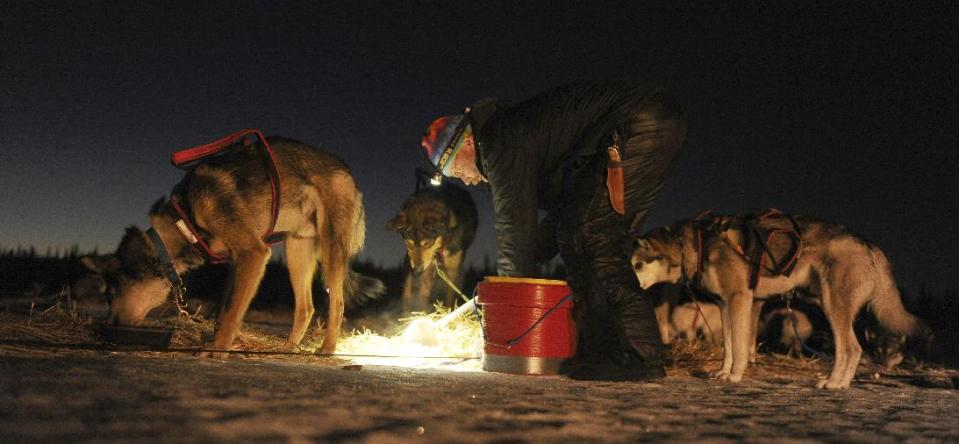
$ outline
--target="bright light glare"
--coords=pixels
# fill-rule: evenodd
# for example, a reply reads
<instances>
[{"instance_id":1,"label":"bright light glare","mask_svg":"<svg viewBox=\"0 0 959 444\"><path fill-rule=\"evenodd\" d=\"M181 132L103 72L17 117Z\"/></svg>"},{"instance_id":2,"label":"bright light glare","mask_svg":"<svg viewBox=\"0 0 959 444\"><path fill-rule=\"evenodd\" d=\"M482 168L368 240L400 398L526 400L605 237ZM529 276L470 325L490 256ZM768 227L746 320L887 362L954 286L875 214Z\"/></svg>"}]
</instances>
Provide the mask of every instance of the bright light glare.
<instances>
[{"instance_id":1,"label":"bright light glare","mask_svg":"<svg viewBox=\"0 0 959 444\"><path fill-rule=\"evenodd\" d=\"M480 323L473 314L463 316L439 328L433 323L449 311L443 312L441 308L437 313L426 315L421 314L405 321L403 333L389 337L380 335L369 330L355 331L339 340L337 346L337 354L346 355L369 355L349 358L354 364L418 368L430 368L454 371L482 371L481 355L484 347Z\"/></svg>"}]
</instances>

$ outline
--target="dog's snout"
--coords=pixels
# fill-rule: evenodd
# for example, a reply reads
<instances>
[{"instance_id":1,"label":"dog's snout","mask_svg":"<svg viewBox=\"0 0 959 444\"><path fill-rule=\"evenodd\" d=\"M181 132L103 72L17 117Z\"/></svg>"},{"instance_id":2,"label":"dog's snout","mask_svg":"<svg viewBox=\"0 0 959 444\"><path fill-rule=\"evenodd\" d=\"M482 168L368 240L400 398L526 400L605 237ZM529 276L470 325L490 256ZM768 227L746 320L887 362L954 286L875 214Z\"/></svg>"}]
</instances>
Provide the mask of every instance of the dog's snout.
<instances>
[{"instance_id":1,"label":"dog's snout","mask_svg":"<svg viewBox=\"0 0 959 444\"><path fill-rule=\"evenodd\" d=\"M412 271L417 274L425 272L429 265L428 263L424 262L416 264L411 264Z\"/></svg>"}]
</instances>

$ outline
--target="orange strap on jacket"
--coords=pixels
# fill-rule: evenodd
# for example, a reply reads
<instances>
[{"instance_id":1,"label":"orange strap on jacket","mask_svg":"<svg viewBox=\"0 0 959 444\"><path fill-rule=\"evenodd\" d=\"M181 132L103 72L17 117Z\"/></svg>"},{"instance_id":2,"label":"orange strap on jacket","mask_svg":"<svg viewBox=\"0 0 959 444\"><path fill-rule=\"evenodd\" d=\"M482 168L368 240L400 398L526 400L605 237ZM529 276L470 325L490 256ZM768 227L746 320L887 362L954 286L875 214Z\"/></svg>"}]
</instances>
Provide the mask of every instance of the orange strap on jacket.
<instances>
[{"instance_id":1,"label":"orange strap on jacket","mask_svg":"<svg viewBox=\"0 0 959 444\"><path fill-rule=\"evenodd\" d=\"M608 148L609 159L607 165L607 173L606 184L609 194L611 206L619 215L625 215L624 186L624 174L622 166L622 159L617 145L615 144Z\"/></svg>"}]
</instances>

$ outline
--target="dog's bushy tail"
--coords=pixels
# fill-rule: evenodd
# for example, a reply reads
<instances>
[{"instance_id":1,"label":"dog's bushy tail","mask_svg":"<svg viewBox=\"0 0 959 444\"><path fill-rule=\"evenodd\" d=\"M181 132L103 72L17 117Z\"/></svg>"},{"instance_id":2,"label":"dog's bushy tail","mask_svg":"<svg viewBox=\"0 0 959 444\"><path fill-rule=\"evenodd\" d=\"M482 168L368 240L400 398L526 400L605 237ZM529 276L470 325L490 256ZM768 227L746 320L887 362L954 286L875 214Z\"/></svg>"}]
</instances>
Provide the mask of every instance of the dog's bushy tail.
<instances>
[{"instance_id":1,"label":"dog's bushy tail","mask_svg":"<svg viewBox=\"0 0 959 444\"><path fill-rule=\"evenodd\" d=\"M365 275L350 269L345 284L345 306L347 310L359 308L379 299L385 294L385 285L381 280Z\"/></svg>"},{"instance_id":2,"label":"dog's bushy tail","mask_svg":"<svg viewBox=\"0 0 959 444\"><path fill-rule=\"evenodd\" d=\"M903 305L900 292L893 278L892 267L885 255L876 248L870 248L876 272L876 278L873 296L869 303L870 310L874 313L880 324L891 332L907 336L922 343L927 343L932 340L932 331L925 322L907 311Z\"/></svg>"},{"instance_id":3,"label":"dog's bushy tail","mask_svg":"<svg viewBox=\"0 0 959 444\"><path fill-rule=\"evenodd\" d=\"M350 257L354 257L363 249L365 242L366 229L365 212L365 207L362 203L362 193L356 191L357 201L353 209L353 227L349 241L348 249Z\"/></svg>"},{"instance_id":4,"label":"dog's bushy tail","mask_svg":"<svg viewBox=\"0 0 959 444\"><path fill-rule=\"evenodd\" d=\"M361 274L350 267L344 285L345 306L346 310L362 307L380 298L385 292L385 285L378 279ZM365 208L362 202L362 193L356 190L356 203L353 207L353 227L349 240L348 251L351 258L355 257L363 248L365 241L365 231L366 227L365 214Z\"/></svg>"}]
</instances>

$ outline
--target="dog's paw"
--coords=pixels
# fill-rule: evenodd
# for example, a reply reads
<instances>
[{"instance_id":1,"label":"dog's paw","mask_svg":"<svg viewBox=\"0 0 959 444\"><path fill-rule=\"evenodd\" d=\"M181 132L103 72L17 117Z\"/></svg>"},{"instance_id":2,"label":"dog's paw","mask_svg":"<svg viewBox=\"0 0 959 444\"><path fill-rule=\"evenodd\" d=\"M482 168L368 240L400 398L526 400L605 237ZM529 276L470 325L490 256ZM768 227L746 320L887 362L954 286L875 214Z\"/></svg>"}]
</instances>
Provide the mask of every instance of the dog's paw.
<instances>
[{"instance_id":1,"label":"dog's paw","mask_svg":"<svg viewBox=\"0 0 959 444\"><path fill-rule=\"evenodd\" d=\"M297 353L301 351L300 347L296 344L289 341L285 341L276 347L276 351L284 353Z\"/></svg>"},{"instance_id":2,"label":"dog's paw","mask_svg":"<svg viewBox=\"0 0 959 444\"><path fill-rule=\"evenodd\" d=\"M718 381L728 383L738 383L743 378L740 376L736 376L730 373L723 373L716 378Z\"/></svg>"},{"instance_id":3,"label":"dog's paw","mask_svg":"<svg viewBox=\"0 0 959 444\"><path fill-rule=\"evenodd\" d=\"M318 349L317 354L330 355L335 354L336 348L336 344L331 344L325 343Z\"/></svg>"},{"instance_id":4,"label":"dog's paw","mask_svg":"<svg viewBox=\"0 0 959 444\"><path fill-rule=\"evenodd\" d=\"M709 379L716 379L722 381L727 381L731 373L727 370L720 369L709 373Z\"/></svg>"},{"instance_id":5,"label":"dog's paw","mask_svg":"<svg viewBox=\"0 0 959 444\"><path fill-rule=\"evenodd\" d=\"M217 352L205 351L197 354L198 357L204 359L210 359L224 361L228 359L230 353L224 352Z\"/></svg>"},{"instance_id":6,"label":"dog's paw","mask_svg":"<svg viewBox=\"0 0 959 444\"><path fill-rule=\"evenodd\" d=\"M822 389L850 389L850 382L835 382L830 379L824 379L817 382L816 387Z\"/></svg>"},{"instance_id":7,"label":"dog's paw","mask_svg":"<svg viewBox=\"0 0 959 444\"><path fill-rule=\"evenodd\" d=\"M227 360L229 356L229 352L219 351L215 350L226 350L231 347L219 347L215 345L215 341L204 341L203 348L204 351L197 353L197 356L204 359Z\"/></svg>"}]
</instances>

